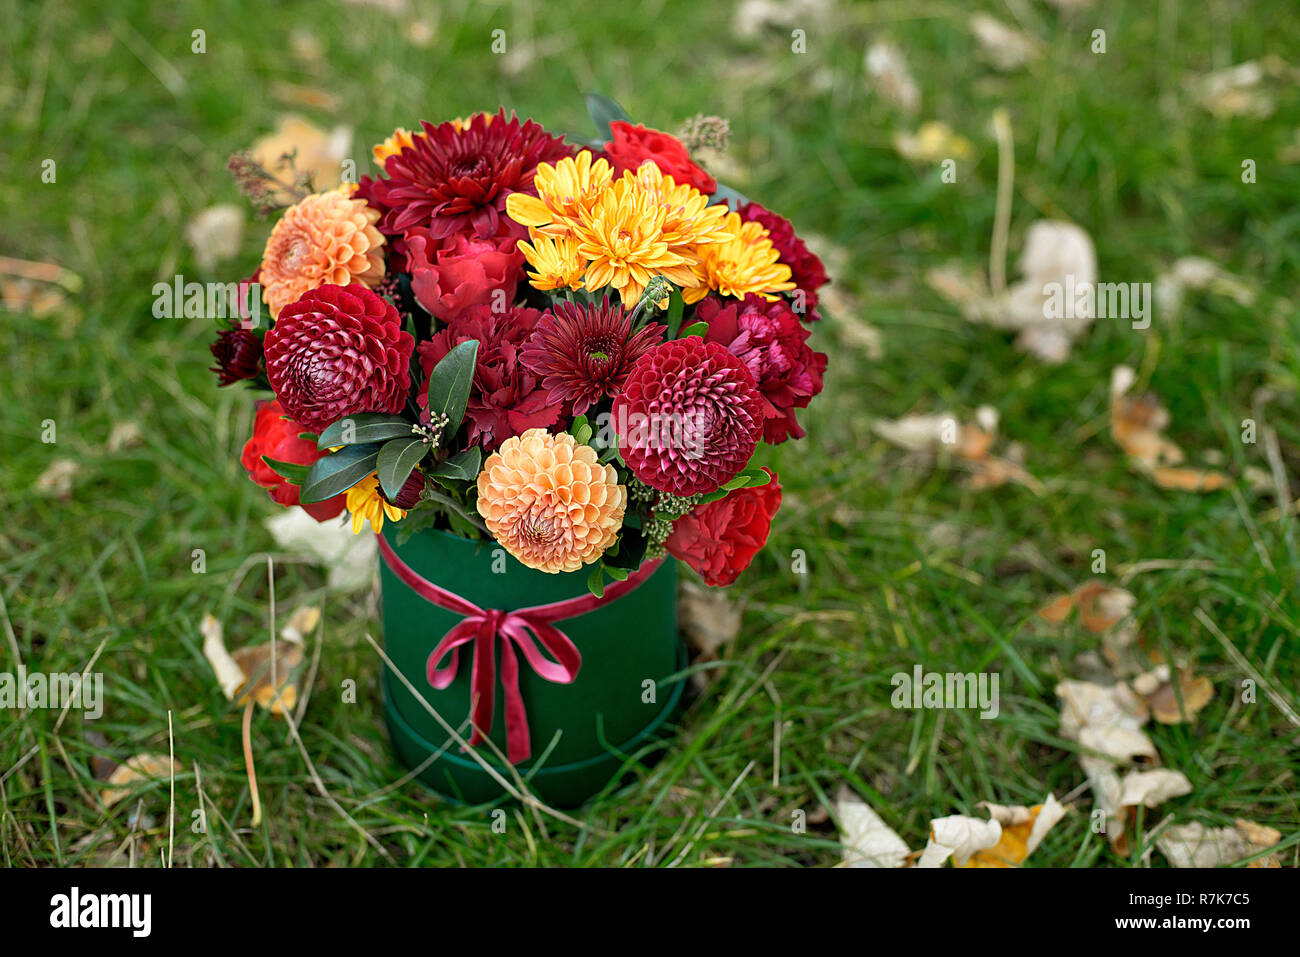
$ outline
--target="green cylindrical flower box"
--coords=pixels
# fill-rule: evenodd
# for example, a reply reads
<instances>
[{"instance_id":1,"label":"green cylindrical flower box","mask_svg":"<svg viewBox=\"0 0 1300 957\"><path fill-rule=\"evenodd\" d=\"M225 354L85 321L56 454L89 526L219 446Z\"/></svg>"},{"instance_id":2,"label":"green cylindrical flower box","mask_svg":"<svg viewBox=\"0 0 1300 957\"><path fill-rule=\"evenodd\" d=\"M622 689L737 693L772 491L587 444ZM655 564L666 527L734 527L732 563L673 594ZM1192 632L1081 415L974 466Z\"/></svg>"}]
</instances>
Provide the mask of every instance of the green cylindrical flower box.
<instances>
[{"instance_id":1,"label":"green cylindrical flower box","mask_svg":"<svg viewBox=\"0 0 1300 957\"><path fill-rule=\"evenodd\" d=\"M522 653L518 657L518 690L525 710L532 754L514 768L537 797L556 806L577 806L629 769L629 757L651 755L680 699L685 680L678 675L685 659L675 620L676 566L670 557L635 588L584 614L552 622L576 647L582 662L572 683L559 683L540 676ZM491 542L475 542L433 529L415 533L404 545L396 544L400 526L386 524L382 534L399 559L417 575L485 610L516 611L587 595L587 573L549 574L529 569ZM442 718L469 738L466 722L475 701L471 681L476 647L473 642L461 646L455 677L441 691L429 684L429 657L446 633L466 620L464 616L431 603L402 581L380 556L385 651L401 674ZM474 804L500 799L504 790L471 754L467 755L401 680L385 667L383 679L385 717L397 757L428 786L453 801ZM503 756L508 753L505 691L502 672L504 639L494 638L496 667L490 739ZM474 750L507 780L514 780L509 766L484 742Z\"/></svg>"}]
</instances>

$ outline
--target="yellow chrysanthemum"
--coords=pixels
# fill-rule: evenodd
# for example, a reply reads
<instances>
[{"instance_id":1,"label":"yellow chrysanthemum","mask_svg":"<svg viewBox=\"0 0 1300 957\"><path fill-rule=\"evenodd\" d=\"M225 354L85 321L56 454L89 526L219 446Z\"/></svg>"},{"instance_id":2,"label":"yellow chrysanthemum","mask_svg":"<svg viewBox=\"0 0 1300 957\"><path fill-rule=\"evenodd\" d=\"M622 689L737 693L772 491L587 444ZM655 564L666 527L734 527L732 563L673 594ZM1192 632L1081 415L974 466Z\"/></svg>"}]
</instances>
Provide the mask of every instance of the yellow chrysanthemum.
<instances>
[{"instance_id":1,"label":"yellow chrysanthemum","mask_svg":"<svg viewBox=\"0 0 1300 957\"><path fill-rule=\"evenodd\" d=\"M412 146L415 137L425 137L424 133L420 131L413 133L399 126L387 139L371 148L374 161L380 168L384 168L387 158L400 152L404 149Z\"/></svg>"},{"instance_id":2,"label":"yellow chrysanthemum","mask_svg":"<svg viewBox=\"0 0 1300 957\"><path fill-rule=\"evenodd\" d=\"M669 249L663 233L666 211L662 206L639 201L643 198L635 192L610 189L603 192L589 210L584 210L574 229L580 254L590 261L585 277L586 289L594 291L609 285L617 290L625 307L634 307L651 277L657 273L677 285L689 286L698 282L690 259Z\"/></svg>"},{"instance_id":3,"label":"yellow chrysanthemum","mask_svg":"<svg viewBox=\"0 0 1300 957\"><path fill-rule=\"evenodd\" d=\"M380 495L377 476L373 473L347 491L345 505L352 518L352 532L358 535L367 520L373 531L378 534L383 528L385 516L392 521L399 521L406 516L406 512L390 504Z\"/></svg>"},{"instance_id":4,"label":"yellow chrysanthemum","mask_svg":"<svg viewBox=\"0 0 1300 957\"><path fill-rule=\"evenodd\" d=\"M580 253L578 241L569 237L553 237L533 231L533 243L521 240L518 245L532 269L527 273L534 288L543 291L565 288L580 289L583 285L583 276L589 261Z\"/></svg>"},{"instance_id":5,"label":"yellow chrysanthemum","mask_svg":"<svg viewBox=\"0 0 1300 957\"><path fill-rule=\"evenodd\" d=\"M574 157L566 157L555 164L543 163L538 165L534 181L538 197L516 192L507 197L507 213L517 222L539 233L554 236L568 236L581 213L589 208L608 187L612 177L612 169L604 158L594 159L591 151L583 150Z\"/></svg>"},{"instance_id":6,"label":"yellow chrysanthemum","mask_svg":"<svg viewBox=\"0 0 1300 957\"><path fill-rule=\"evenodd\" d=\"M773 301L776 293L795 288L789 266L782 263L766 229L758 222L741 222L739 214L731 212L727 217L727 228L738 237L725 243L711 243L695 247L699 257L696 273L700 284L683 289L683 299L688 305L702 299L711 290L725 296L740 298L752 293Z\"/></svg>"},{"instance_id":7,"label":"yellow chrysanthemum","mask_svg":"<svg viewBox=\"0 0 1300 957\"><path fill-rule=\"evenodd\" d=\"M493 536L511 554L528 567L551 573L574 571L598 559L613 544L622 525L627 499L627 487L618 483L615 467L599 463L594 448L578 443L567 433L553 435L538 427L506 440L486 461L477 481L477 508Z\"/></svg>"},{"instance_id":8,"label":"yellow chrysanthemum","mask_svg":"<svg viewBox=\"0 0 1300 957\"><path fill-rule=\"evenodd\" d=\"M710 204L707 196L688 183L677 184L671 176L665 175L653 161L647 160L638 170L625 172L614 188L634 197L639 202L661 206L664 210L663 237L672 251L688 259L698 258L691 246L734 240L739 233L728 227L729 208L724 204Z\"/></svg>"}]
</instances>

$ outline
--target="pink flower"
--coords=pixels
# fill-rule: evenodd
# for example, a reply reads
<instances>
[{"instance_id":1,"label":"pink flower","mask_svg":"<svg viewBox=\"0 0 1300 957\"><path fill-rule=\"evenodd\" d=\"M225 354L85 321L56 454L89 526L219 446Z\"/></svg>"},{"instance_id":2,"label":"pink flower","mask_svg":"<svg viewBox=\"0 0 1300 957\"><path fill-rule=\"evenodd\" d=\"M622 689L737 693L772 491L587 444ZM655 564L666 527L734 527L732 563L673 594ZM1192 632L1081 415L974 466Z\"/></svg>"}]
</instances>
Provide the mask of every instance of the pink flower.
<instances>
[{"instance_id":1,"label":"pink flower","mask_svg":"<svg viewBox=\"0 0 1300 957\"><path fill-rule=\"evenodd\" d=\"M519 435L532 428L545 428L556 423L561 411L542 384L542 377L528 370L521 361L521 353L542 315L540 310L515 306L497 314L485 305L471 305L429 340L418 345L417 350L426 379L438 362L457 344L473 339L479 342L476 367L466 413L469 445L482 445L485 451L492 451L508 438ZM422 408L427 408L427 392L422 391L419 400Z\"/></svg>"},{"instance_id":2,"label":"pink flower","mask_svg":"<svg viewBox=\"0 0 1300 957\"><path fill-rule=\"evenodd\" d=\"M443 242L434 254L434 261L429 260L432 242L422 235L408 237L406 247L412 278L412 291L422 306L439 320L451 321L472 305L492 305L494 296L504 303L513 301L517 285L523 275L524 255L517 247L517 240L508 236L480 239L464 234L458 234Z\"/></svg>"},{"instance_id":3,"label":"pink flower","mask_svg":"<svg viewBox=\"0 0 1300 957\"><path fill-rule=\"evenodd\" d=\"M720 343L732 354L743 361L755 379L764 404L763 439L770 444L779 444L790 437L801 438L806 434L796 421L795 410L805 408L812 397L821 392L828 357L808 347L809 331L784 300L769 302L751 294L739 303L709 297L699 304L694 318L710 323L704 341Z\"/></svg>"}]
</instances>

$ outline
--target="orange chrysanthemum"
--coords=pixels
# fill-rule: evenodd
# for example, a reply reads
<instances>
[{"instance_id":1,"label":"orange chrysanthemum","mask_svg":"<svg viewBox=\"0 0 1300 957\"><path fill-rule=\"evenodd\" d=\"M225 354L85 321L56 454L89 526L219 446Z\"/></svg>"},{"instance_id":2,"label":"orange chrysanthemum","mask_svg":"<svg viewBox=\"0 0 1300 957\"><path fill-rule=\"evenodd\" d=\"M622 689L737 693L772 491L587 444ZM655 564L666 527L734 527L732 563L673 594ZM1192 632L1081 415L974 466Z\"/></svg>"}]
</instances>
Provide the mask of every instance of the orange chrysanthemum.
<instances>
[{"instance_id":1,"label":"orange chrysanthemum","mask_svg":"<svg viewBox=\"0 0 1300 957\"><path fill-rule=\"evenodd\" d=\"M404 149L413 146L413 137L424 137L424 133L420 130L414 134L402 127L398 127L393 133L381 143L375 145L372 149L373 160L383 170L388 157L399 153Z\"/></svg>"},{"instance_id":2,"label":"orange chrysanthemum","mask_svg":"<svg viewBox=\"0 0 1300 957\"><path fill-rule=\"evenodd\" d=\"M384 278L383 237L375 226L381 214L361 200L349 198L337 190L310 195L287 210L273 229L264 251L259 277L264 299L274 316L305 293L327 283L345 287L355 281L372 288Z\"/></svg>"},{"instance_id":3,"label":"orange chrysanthemum","mask_svg":"<svg viewBox=\"0 0 1300 957\"><path fill-rule=\"evenodd\" d=\"M570 434L551 435L542 429L529 429L520 436L510 437L487 460L477 482L477 508L496 540L525 566L550 573L570 572L597 560L613 543L622 524L627 498L626 486L618 484L614 466L600 464L592 447L578 444Z\"/></svg>"},{"instance_id":4,"label":"orange chrysanthemum","mask_svg":"<svg viewBox=\"0 0 1300 957\"><path fill-rule=\"evenodd\" d=\"M789 266L782 263L766 229L756 221L742 223L737 213L730 213L726 218L727 230L736 234L736 238L724 243L713 243L697 246L699 262L695 269L700 284L683 290L684 301L689 304L700 300L712 290L724 296L742 298L751 293L770 301L777 297L773 294L794 289Z\"/></svg>"}]
</instances>

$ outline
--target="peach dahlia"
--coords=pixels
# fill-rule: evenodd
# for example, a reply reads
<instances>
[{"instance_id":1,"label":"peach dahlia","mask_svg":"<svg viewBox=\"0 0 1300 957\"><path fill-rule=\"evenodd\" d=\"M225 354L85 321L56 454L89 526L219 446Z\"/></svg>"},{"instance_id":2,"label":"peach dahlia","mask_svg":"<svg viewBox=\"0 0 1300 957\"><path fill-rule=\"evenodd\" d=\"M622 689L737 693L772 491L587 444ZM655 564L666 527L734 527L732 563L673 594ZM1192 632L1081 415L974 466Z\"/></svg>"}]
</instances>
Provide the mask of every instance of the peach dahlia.
<instances>
[{"instance_id":1,"label":"peach dahlia","mask_svg":"<svg viewBox=\"0 0 1300 957\"><path fill-rule=\"evenodd\" d=\"M384 238L375 225L381 214L363 201L334 190L308 196L287 210L273 229L265 248L259 274L264 299L274 316L305 293L326 284L345 286L357 281L373 289L384 277Z\"/></svg>"},{"instance_id":2,"label":"peach dahlia","mask_svg":"<svg viewBox=\"0 0 1300 957\"><path fill-rule=\"evenodd\" d=\"M509 439L488 458L478 478L478 510L495 539L525 566L549 573L570 572L597 560L613 543L621 527L627 500L627 487L618 484L616 470L610 465L600 465L595 450L565 433L553 436L542 429L532 429Z\"/></svg>"}]
</instances>

